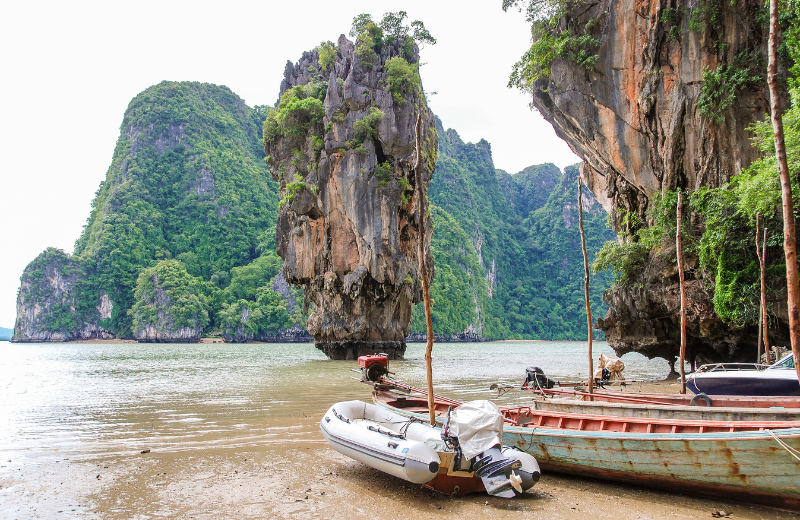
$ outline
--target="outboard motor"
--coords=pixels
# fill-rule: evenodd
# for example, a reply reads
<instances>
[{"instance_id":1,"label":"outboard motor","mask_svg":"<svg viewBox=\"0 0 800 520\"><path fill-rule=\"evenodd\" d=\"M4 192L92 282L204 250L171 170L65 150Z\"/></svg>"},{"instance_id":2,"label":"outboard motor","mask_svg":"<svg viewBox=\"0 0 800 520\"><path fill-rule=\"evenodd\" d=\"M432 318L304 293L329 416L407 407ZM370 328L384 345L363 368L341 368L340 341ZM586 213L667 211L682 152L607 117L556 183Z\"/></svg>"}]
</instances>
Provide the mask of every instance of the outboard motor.
<instances>
[{"instance_id":1,"label":"outboard motor","mask_svg":"<svg viewBox=\"0 0 800 520\"><path fill-rule=\"evenodd\" d=\"M537 367L528 367L526 370L526 377L522 384L522 389L540 390L541 389L551 389L555 386L556 382L546 376L541 368Z\"/></svg>"},{"instance_id":2,"label":"outboard motor","mask_svg":"<svg viewBox=\"0 0 800 520\"><path fill-rule=\"evenodd\" d=\"M476 457L470 469L482 479L488 495L510 498L520 494L534 486L540 477L540 469L534 457L521 451L508 448L503 448L498 444L485 451Z\"/></svg>"},{"instance_id":3,"label":"outboard motor","mask_svg":"<svg viewBox=\"0 0 800 520\"><path fill-rule=\"evenodd\" d=\"M511 498L529 489L539 480L540 470L534 457L521 451L502 447L502 438L503 416L496 404L486 401L474 401L461 405L453 411L448 410L442 435L442 439L457 451L452 468L457 471L467 471L480 477L487 492L493 496Z\"/></svg>"}]
</instances>

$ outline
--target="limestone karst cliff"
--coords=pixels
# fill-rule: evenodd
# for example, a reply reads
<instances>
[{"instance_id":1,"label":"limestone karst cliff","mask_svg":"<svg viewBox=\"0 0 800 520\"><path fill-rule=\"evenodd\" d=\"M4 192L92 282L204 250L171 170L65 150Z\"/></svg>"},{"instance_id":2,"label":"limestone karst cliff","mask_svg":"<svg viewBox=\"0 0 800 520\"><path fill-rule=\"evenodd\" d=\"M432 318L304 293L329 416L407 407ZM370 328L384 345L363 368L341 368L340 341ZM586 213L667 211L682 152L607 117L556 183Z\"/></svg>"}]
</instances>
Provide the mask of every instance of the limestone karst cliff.
<instances>
[{"instance_id":1,"label":"limestone karst cliff","mask_svg":"<svg viewBox=\"0 0 800 520\"><path fill-rule=\"evenodd\" d=\"M13 338L15 342L52 342L93 339L111 339L116 336L106 328L113 309L113 303L105 293L99 295L95 298L86 298L86 282L87 274L83 265L64 252L53 248L48 248L29 264L22 274L17 304L17 314Z\"/></svg>"},{"instance_id":2,"label":"limestone karst cliff","mask_svg":"<svg viewBox=\"0 0 800 520\"><path fill-rule=\"evenodd\" d=\"M434 116L428 108L418 74L419 55L415 45L411 50L399 40L376 47L359 41L357 45L341 36L335 46L328 47L328 57L333 50L333 60L321 59L320 49L305 53L296 64L287 63L276 110L268 115L264 128L264 142L273 178L280 183L282 197L276 232L277 253L283 258L287 282L304 287L306 305L313 306L306 325L318 348L334 359L352 358L363 353L387 352L392 357L402 356L411 325L412 305L421 300L421 282L418 272L417 184L413 170L415 146L415 123L419 114L422 119L420 142L422 192L424 197L436 163L437 141ZM430 266L430 217L426 214L425 252Z\"/></svg>"},{"instance_id":3,"label":"limestone karst cliff","mask_svg":"<svg viewBox=\"0 0 800 520\"><path fill-rule=\"evenodd\" d=\"M249 338L262 334L277 334L302 320L302 316L289 316L284 298L270 288L281 262L274 253L272 235L278 203L277 188L268 173L261 144L261 128L266 112L251 108L228 88L196 82L162 82L136 95L125 112L111 165L95 196L89 217L72 256L49 249L27 267L21 279L14 341L59 341L95 338L137 338L143 341L195 341L212 326L222 333L242 326L242 309L257 318L245 324ZM189 294L174 286L168 290L151 280L156 293L145 301L137 295L137 282L142 272L173 260L180 263L187 276L180 275L172 281L197 285L188 292L197 297L198 309L190 310L184 297L169 297L167 292Z\"/></svg>"},{"instance_id":4,"label":"limestone karst cliff","mask_svg":"<svg viewBox=\"0 0 800 520\"><path fill-rule=\"evenodd\" d=\"M580 176L611 216L616 230L629 232L633 214L646 226L646 213L657 193L678 188L688 191L722 186L757 159L760 151L752 144L749 127L768 111L766 81L756 81L765 72L765 21L762 2L740 0L730 3L713 0L665 2L660 0L601 2L575 3L558 23L563 38L592 37L572 42L590 42L583 50L594 58L565 53L553 61L548 74L540 78L533 89L533 104L584 162ZM597 323L619 355L630 350L672 359L679 346L677 271L672 263L662 261L665 255L650 255L650 264L629 283L615 286L605 297L610 307L607 315ZM713 292L692 267L697 267L696 258L690 258L689 301L689 341L692 359L738 359L755 351L755 327L738 328L723 322L714 311Z\"/></svg>"}]
</instances>

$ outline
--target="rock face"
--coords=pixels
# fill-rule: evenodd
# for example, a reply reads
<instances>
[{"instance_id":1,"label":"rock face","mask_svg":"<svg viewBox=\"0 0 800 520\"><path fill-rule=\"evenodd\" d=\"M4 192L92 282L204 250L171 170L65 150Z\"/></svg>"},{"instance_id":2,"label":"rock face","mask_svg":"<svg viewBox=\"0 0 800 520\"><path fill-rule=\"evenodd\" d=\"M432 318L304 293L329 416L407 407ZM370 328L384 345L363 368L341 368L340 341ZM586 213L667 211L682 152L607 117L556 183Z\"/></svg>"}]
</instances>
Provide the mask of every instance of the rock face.
<instances>
[{"instance_id":1,"label":"rock face","mask_svg":"<svg viewBox=\"0 0 800 520\"><path fill-rule=\"evenodd\" d=\"M600 42L596 64L590 70L561 57L553 63L550 77L537 83L532 103L583 160L580 176L612 218L616 231L622 230L624 212L634 212L643 218L653 196L661 191L679 188L692 191L702 187L718 187L751 164L758 155L747 128L769 111L766 81L738 90L731 106L720 113L721 121L700 113L703 72L734 64L736 57L765 51L765 27L758 22L762 4L752 0L740 0L721 9L718 21L711 23L708 13L702 31L689 30L690 10L700 5L709 12L712 0L699 4L680 1L675 6L656 0L640 2L603 0L589 4L578 4L560 23L582 30L592 20L594 35ZM618 354L631 350L672 359L681 340L675 333L675 317L678 308L677 270L669 266L652 264L634 282L612 289L605 298L610 307L606 318L597 322ZM688 289L690 310L689 343L700 358L735 359L742 354L740 344L755 341L754 330L733 330L715 316L710 294L699 280L690 281ZM668 15L677 16L673 29L664 21Z\"/></svg>"},{"instance_id":2,"label":"rock face","mask_svg":"<svg viewBox=\"0 0 800 520\"><path fill-rule=\"evenodd\" d=\"M386 352L393 357L402 356L411 324L412 305L421 300L421 282L418 272L418 239L416 183L413 167L415 144L415 124L418 113L422 118L420 171L425 193L436 163L437 138L434 116L427 106L420 86L390 91L387 61L401 57L402 49L398 42L384 45L372 66L363 62L353 43L341 36L335 51L335 63L321 71L318 51L306 52L296 64L288 63L280 91L284 101L301 87L324 89L318 96L323 104L323 113L313 116L299 132L286 131L271 138L265 125L265 146L273 178L280 183L283 197L276 230L277 253L285 260L284 271L288 283L304 286L305 304L314 306L306 324L318 347L333 359L353 358L364 353ZM425 252L430 266L430 218L426 216ZM407 62L416 71L419 58L416 47Z\"/></svg>"},{"instance_id":3,"label":"rock face","mask_svg":"<svg viewBox=\"0 0 800 520\"><path fill-rule=\"evenodd\" d=\"M21 277L21 283L17 304L17 315L12 342L60 342L74 340L103 339L112 339L116 336L101 326L102 321L109 319L113 310L113 304L106 293L94 298L84 287L85 273L81 264L62 251L52 248L48 248L27 266ZM80 315L75 311L80 305L86 308Z\"/></svg>"}]
</instances>

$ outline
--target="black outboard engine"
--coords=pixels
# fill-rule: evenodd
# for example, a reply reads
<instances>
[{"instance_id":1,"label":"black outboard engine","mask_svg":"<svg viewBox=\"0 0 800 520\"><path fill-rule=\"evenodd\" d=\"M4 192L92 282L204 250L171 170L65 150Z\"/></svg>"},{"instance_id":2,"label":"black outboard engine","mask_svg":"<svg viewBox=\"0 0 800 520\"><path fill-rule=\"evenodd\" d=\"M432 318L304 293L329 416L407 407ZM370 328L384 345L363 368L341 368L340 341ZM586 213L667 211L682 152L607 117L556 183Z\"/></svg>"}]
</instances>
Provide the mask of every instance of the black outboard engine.
<instances>
[{"instance_id":1,"label":"black outboard engine","mask_svg":"<svg viewBox=\"0 0 800 520\"><path fill-rule=\"evenodd\" d=\"M540 479L540 471L538 465L533 457L518 450L503 448L499 445L495 445L474 458L471 470L481 478L488 494L508 498L520 495L526 490L531 488Z\"/></svg>"},{"instance_id":2,"label":"black outboard engine","mask_svg":"<svg viewBox=\"0 0 800 520\"><path fill-rule=\"evenodd\" d=\"M522 389L540 390L545 389L551 389L555 386L556 382L546 376L541 368L537 367L528 367L526 370L526 377L522 384Z\"/></svg>"}]
</instances>

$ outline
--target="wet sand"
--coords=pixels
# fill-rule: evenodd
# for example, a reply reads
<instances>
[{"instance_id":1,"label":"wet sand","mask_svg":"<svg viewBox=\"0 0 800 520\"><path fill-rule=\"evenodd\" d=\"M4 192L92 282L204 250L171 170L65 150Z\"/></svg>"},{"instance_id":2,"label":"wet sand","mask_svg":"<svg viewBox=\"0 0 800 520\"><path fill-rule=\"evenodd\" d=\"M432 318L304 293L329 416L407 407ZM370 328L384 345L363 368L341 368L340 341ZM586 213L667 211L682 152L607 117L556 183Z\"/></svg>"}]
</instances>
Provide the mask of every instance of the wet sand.
<instances>
[{"instance_id":1,"label":"wet sand","mask_svg":"<svg viewBox=\"0 0 800 520\"><path fill-rule=\"evenodd\" d=\"M682 519L709 518L722 509L736 519L800 519L799 514L717 500L709 500L624 485L545 473L539 483L522 497L508 501L479 494L456 497L446 496L381 473L337 453L326 444L319 430L319 421L332 402L353 399L369 400L369 388L350 380L352 362L327 361L312 347L297 345L86 346L69 352L48 345L6 352L5 379L17 374L18 393L5 391L6 409L0 416L10 433L0 435L0 518L59 518L146 519L154 518L205 519L306 518L403 519L407 518L588 519ZM512 350L506 345L481 347L491 354L476 355L458 345L440 345L437 391L462 399L492 398L488 383L498 380L513 385L522 369L510 364L508 369L478 378L490 368L484 357L499 357L544 360L543 367L555 366L567 344L552 346L552 358L542 351ZM423 373L419 351L413 350L407 361L392 363L400 378L418 386ZM628 385L627 391L679 391L677 381ZM505 405L531 398L518 391L505 396ZM7 359L21 351L15 363Z\"/></svg>"},{"instance_id":2,"label":"wet sand","mask_svg":"<svg viewBox=\"0 0 800 520\"><path fill-rule=\"evenodd\" d=\"M31 464L14 468L14 462L1 461L6 470L0 484L0 501L8 518L106 518L110 519L189 518L206 519L229 518L352 518L356 519L449 518L482 518L514 519L536 517L558 519L685 519L710 518L718 511L729 512L734 519L779 519L800 518L799 514L717 500L708 500L631 486L545 473L539 483L523 497L511 500L494 498L481 493L452 498L379 472L343 456L328 447L318 430L319 418L300 413L271 421L265 428L290 428L293 434L282 439L246 441L246 431L239 435L224 433L193 445L178 445L142 454L148 445L143 441L139 450ZM649 384L647 390L670 391L675 383Z\"/></svg>"}]
</instances>

